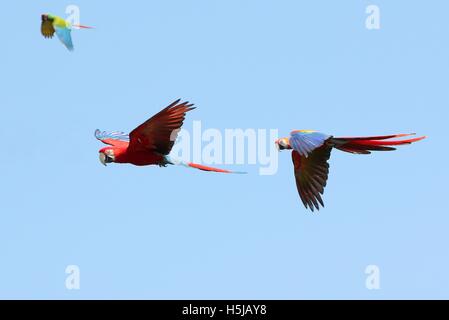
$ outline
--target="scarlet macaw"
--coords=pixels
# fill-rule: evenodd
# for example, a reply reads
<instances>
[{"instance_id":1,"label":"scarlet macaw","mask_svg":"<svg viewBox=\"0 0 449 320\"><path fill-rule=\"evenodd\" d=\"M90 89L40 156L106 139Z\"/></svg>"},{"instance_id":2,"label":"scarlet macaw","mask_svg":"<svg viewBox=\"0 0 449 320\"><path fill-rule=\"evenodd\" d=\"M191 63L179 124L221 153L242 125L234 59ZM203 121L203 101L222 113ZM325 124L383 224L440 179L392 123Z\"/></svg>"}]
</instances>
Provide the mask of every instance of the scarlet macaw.
<instances>
[{"instance_id":1,"label":"scarlet macaw","mask_svg":"<svg viewBox=\"0 0 449 320\"><path fill-rule=\"evenodd\" d=\"M381 136L363 137L354 137L334 138L333 136L310 130L298 130L291 132L290 138L282 138L274 141L279 150L292 149L292 158L294 165L294 171L298 193L305 207L314 211L314 208L320 209L319 204L324 207L323 201L321 197L324 191L328 177L329 169L328 161L330 157L331 151L334 148L347 152L357 154L370 154L370 151L391 151L396 149L390 146L409 144L424 139L426 136L416 138L401 140L389 140L389 139L414 135L412 134L398 134Z\"/></svg>"},{"instance_id":2,"label":"scarlet macaw","mask_svg":"<svg viewBox=\"0 0 449 320\"><path fill-rule=\"evenodd\" d=\"M49 14L42 14L41 33L46 38L52 38L55 32L60 40L66 47L69 51L73 51L74 49L72 41L71 33L72 25L67 21L60 17ZM91 27L79 25L73 25L80 28L85 28L90 29Z\"/></svg>"},{"instance_id":3,"label":"scarlet macaw","mask_svg":"<svg viewBox=\"0 0 449 320\"><path fill-rule=\"evenodd\" d=\"M129 163L137 166L156 165L162 166L173 165L180 165L205 171L209 171L223 173L244 173L209 167L189 162L184 162L169 156L169 154L174 144L187 112L195 109L192 104L186 102L180 103L178 99L135 129L128 135L122 132L101 132L98 128L95 132L95 137L104 143L110 145L99 150L99 154L100 162L105 166L109 163Z\"/></svg>"}]
</instances>

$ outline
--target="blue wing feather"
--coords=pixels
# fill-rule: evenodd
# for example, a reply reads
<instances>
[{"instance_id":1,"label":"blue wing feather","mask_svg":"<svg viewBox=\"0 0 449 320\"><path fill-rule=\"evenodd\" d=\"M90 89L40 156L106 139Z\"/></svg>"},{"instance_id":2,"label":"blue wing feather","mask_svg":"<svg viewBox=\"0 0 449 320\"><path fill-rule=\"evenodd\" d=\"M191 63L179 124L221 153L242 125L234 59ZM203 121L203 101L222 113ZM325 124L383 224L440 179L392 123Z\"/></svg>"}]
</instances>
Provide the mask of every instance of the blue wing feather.
<instances>
[{"instance_id":1,"label":"blue wing feather","mask_svg":"<svg viewBox=\"0 0 449 320\"><path fill-rule=\"evenodd\" d=\"M114 144L114 141L123 142L129 143L130 140L129 135L123 132L117 131L108 132L106 131L100 131L98 128L95 132L95 137L99 140L105 143L110 144Z\"/></svg>"},{"instance_id":2,"label":"blue wing feather","mask_svg":"<svg viewBox=\"0 0 449 320\"><path fill-rule=\"evenodd\" d=\"M292 148L298 152L301 156L306 157L314 150L322 146L331 136L329 135L313 131L292 131L290 139L290 144Z\"/></svg>"},{"instance_id":3,"label":"blue wing feather","mask_svg":"<svg viewBox=\"0 0 449 320\"><path fill-rule=\"evenodd\" d=\"M72 41L71 33L71 29L67 28L63 28L55 27L55 30L58 37L61 42L65 45L68 50L73 51L74 49L74 47Z\"/></svg>"}]
</instances>

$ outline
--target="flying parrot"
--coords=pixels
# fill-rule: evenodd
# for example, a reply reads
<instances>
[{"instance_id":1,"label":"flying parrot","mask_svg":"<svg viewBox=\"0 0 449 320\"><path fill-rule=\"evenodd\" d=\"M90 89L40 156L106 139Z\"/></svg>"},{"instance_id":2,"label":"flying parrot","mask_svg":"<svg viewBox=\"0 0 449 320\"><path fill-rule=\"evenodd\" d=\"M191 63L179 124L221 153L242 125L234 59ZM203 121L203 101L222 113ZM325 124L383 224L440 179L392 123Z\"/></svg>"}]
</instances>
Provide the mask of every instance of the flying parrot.
<instances>
[{"instance_id":1,"label":"flying parrot","mask_svg":"<svg viewBox=\"0 0 449 320\"><path fill-rule=\"evenodd\" d=\"M129 135L122 132L103 132L98 129L95 132L95 137L104 143L110 145L99 150L99 158L101 163L106 166L109 163L129 163L137 166L156 165L163 167L170 165L180 165L205 171L209 171L223 173L244 173L209 167L189 162L184 162L169 155L177 137L179 131L185 119L186 112L196 109L188 102L181 103L178 99L136 128Z\"/></svg>"},{"instance_id":2,"label":"flying parrot","mask_svg":"<svg viewBox=\"0 0 449 320\"><path fill-rule=\"evenodd\" d=\"M55 31L60 41L65 45L65 46L69 51L73 51L74 47L72 41L71 32L72 26L69 22L60 17L49 14L42 14L41 33L46 38L53 38ZM91 29L92 27L85 26L81 25L72 25L79 28Z\"/></svg>"},{"instance_id":3,"label":"flying parrot","mask_svg":"<svg viewBox=\"0 0 449 320\"><path fill-rule=\"evenodd\" d=\"M276 146L280 150L292 150L292 158L294 166L294 173L298 192L301 200L305 207L311 209L312 213L315 209L319 210L320 206L325 207L321 196L327 183L329 168L328 162L333 148L343 151L355 154L369 154L373 151L391 151L396 149L392 146L409 144L426 138L425 136L421 137L398 140L392 140L390 139L409 136L414 134L397 134L380 136L362 137L350 137L336 138L330 135L310 130L296 130L291 133L289 138L282 138L275 141Z\"/></svg>"}]
</instances>

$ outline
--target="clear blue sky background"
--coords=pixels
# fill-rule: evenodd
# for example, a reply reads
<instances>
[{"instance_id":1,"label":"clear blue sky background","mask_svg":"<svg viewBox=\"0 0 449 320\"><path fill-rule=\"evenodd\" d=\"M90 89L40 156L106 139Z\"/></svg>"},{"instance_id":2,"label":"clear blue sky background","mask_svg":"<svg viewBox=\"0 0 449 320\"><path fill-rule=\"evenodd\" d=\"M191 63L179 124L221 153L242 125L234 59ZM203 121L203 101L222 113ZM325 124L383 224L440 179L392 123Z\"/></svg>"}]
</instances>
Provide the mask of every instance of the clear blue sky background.
<instances>
[{"instance_id":1,"label":"clear blue sky background","mask_svg":"<svg viewBox=\"0 0 449 320\"><path fill-rule=\"evenodd\" d=\"M449 58L447 0L413 3L406 1L238 1L20 1L1 2L0 134L3 140L0 155L0 298L171 298L200 299L235 298L292 299L306 298L449 298L449 239L447 145ZM194 102L198 109L188 115L185 127L190 128L193 120L201 120L206 128L278 128L283 136L293 129L314 129L338 136L413 132L430 136L427 140L394 152L360 156L334 151L331 160L331 174L325 194L326 209L313 215L300 204L294 182L290 155L282 152L278 175L260 177L256 166L238 167L251 173L245 176L210 174L182 168L135 167L127 165L102 166L98 160L98 149L103 146L93 138L94 129L129 131L178 97ZM49 12L64 16L65 6L76 3L81 9L81 22L97 29L73 31L75 52L69 53L56 39L46 40L40 36L40 13ZM65 268L72 263L81 268L81 291L70 291L65 288ZM377 264L381 271L381 290L371 292L365 288L365 266ZM380 5L381 29L373 32L365 29L365 7L370 4Z\"/></svg>"}]
</instances>

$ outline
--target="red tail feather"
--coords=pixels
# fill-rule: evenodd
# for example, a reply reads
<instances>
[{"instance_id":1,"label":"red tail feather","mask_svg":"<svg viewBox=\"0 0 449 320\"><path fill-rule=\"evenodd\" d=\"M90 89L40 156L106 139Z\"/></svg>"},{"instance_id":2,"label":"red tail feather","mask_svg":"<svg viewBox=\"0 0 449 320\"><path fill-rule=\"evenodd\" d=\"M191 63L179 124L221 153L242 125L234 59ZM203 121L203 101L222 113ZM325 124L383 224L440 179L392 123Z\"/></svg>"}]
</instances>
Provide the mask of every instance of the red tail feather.
<instances>
[{"instance_id":1,"label":"red tail feather","mask_svg":"<svg viewBox=\"0 0 449 320\"><path fill-rule=\"evenodd\" d=\"M409 144L423 139L426 137L420 137L411 139L403 140L395 140L391 141L375 140L361 140L351 141L354 143L366 145L376 145L383 146L398 145Z\"/></svg>"},{"instance_id":2,"label":"red tail feather","mask_svg":"<svg viewBox=\"0 0 449 320\"><path fill-rule=\"evenodd\" d=\"M410 133L412 134L400 134L388 135L380 136L362 137L341 137L336 139L339 139L351 141L358 140L382 140L394 138L404 137L408 136L415 135L415 133Z\"/></svg>"},{"instance_id":3,"label":"red tail feather","mask_svg":"<svg viewBox=\"0 0 449 320\"><path fill-rule=\"evenodd\" d=\"M416 138L401 140L394 140L384 141L392 138L403 137L412 135L414 134L398 134L396 135L365 137L331 138L331 140L335 145L337 149L347 152L361 154L367 154L372 153L369 151L391 151L396 149L390 146L410 144L425 139L425 136Z\"/></svg>"},{"instance_id":4,"label":"red tail feather","mask_svg":"<svg viewBox=\"0 0 449 320\"><path fill-rule=\"evenodd\" d=\"M187 166L204 171L213 172L223 173L240 174L245 174L245 172L232 171L228 170L211 167L206 166L198 164L192 163L187 163Z\"/></svg>"},{"instance_id":5,"label":"red tail feather","mask_svg":"<svg viewBox=\"0 0 449 320\"><path fill-rule=\"evenodd\" d=\"M74 24L73 27L81 28L86 29L93 29L93 27L81 25Z\"/></svg>"}]
</instances>

